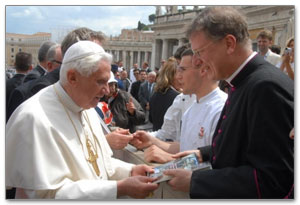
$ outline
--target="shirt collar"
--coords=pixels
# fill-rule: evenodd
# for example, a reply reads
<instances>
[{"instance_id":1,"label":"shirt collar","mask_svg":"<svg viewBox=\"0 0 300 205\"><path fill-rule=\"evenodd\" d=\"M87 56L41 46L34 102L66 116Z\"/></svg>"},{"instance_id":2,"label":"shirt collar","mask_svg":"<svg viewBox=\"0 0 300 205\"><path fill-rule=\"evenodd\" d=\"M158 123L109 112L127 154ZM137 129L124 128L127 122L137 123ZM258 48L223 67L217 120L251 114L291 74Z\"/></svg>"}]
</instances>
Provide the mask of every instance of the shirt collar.
<instances>
[{"instance_id":1,"label":"shirt collar","mask_svg":"<svg viewBox=\"0 0 300 205\"><path fill-rule=\"evenodd\" d=\"M265 61L269 55L270 55L271 51L269 48L267 52L264 56Z\"/></svg>"},{"instance_id":2,"label":"shirt collar","mask_svg":"<svg viewBox=\"0 0 300 205\"><path fill-rule=\"evenodd\" d=\"M59 97L62 101L62 102L64 105L65 106L73 112L78 113L82 111L84 109L80 107L72 100L72 99L67 93L61 85L60 82L58 82L54 84L55 87L58 93Z\"/></svg>"},{"instance_id":3,"label":"shirt collar","mask_svg":"<svg viewBox=\"0 0 300 205\"><path fill-rule=\"evenodd\" d=\"M219 92L220 88L219 90L219 87L216 87L215 89L206 95L202 97L198 100L196 99L197 104L202 103L206 101L210 101L211 98L215 96L215 93Z\"/></svg>"},{"instance_id":4,"label":"shirt collar","mask_svg":"<svg viewBox=\"0 0 300 205\"><path fill-rule=\"evenodd\" d=\"M39 65L45 72L46 74L48 72L46 68L44 68L40 63Z\"/></svg>"},{"instance_id":5,"label":"shirt collar","mask_svg":"<svg viewBox=\"0 0 300 205\"><path fill-rule=\"evenodd\" d=\"M254 51L239 67L230 77L226 79L226 81L232 88L233 86L231 83L231 82L238 74L244 67L244 66L258 53Z\"/></svg>"}]
</instances>

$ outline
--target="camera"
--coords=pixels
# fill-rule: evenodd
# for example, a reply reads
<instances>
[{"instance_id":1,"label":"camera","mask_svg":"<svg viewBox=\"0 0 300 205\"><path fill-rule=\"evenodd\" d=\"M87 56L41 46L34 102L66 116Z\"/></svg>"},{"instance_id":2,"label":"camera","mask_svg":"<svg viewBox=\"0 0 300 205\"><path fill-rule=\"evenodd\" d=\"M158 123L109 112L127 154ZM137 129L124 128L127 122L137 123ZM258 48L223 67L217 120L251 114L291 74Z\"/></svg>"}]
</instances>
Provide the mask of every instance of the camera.
<instances>
[{"instance_id":1,"label":"camera","mask_svg":"<svg viewBox=\"0 0 300 205\"><path fill-rule=\"evenodd\" d=\"M283 53L287 54L290 54L292 50L292 48L287 47L286 49L285 47L285 52Z\"/></svg>"}]
</instances>

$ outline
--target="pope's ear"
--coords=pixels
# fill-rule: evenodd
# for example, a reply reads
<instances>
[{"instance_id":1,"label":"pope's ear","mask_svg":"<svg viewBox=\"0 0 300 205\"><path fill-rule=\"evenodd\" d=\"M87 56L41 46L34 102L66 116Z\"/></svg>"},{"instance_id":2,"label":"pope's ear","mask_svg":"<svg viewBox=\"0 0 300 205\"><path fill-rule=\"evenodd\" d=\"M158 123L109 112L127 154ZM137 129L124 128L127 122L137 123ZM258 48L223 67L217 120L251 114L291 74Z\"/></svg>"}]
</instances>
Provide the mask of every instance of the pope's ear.
<instances>
[{"instance_id":1,"label":"pope's ear","mask_svg":"<svg viewBox=\"0 0 300 205\"><path fill-rule=\"evenodd\" d=\"M76 84L78 80L78 76L76 71L73 69L71 69L67 71L67 80L70 85L74 85Z\"/></svg>"}]
</instances>

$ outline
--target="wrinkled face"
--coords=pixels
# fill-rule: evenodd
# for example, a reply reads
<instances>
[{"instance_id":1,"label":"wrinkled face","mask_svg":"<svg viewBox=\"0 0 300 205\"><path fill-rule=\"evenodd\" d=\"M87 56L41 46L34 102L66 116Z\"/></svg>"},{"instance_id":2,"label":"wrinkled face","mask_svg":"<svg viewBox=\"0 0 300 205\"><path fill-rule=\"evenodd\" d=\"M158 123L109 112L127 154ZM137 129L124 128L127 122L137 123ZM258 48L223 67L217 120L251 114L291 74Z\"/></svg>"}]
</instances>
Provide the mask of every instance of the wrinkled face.
<instances>
[{"instance_id":1,"label":"wrinkled face","mask_svg":"<svg viewBox=\"0 0 300 205\"><path fill-rule=\"evenodd\" d=\"M148 82L151 83L155 82L156 76L153 74L148 74L148 75L147 79L148 77Z\"/></svg>"},{"instance_id":2,"label":"wrinkled face","mask_svg":"<svg viewBox=\"0 0 300 205\"><path fill-rule=\"evenodd\" d=\"M272 45L272 41L271 41L267 38L265 38L259 37L257 40L258 47L260 52L262 53L266 53L271 45Z\"/></svg>"},{"instance_id":3,"label":"wrinkled face","mask_svg":"<svg viewBox=\"0 0 300 205\"><path fill-rule=\"evenodd\" d=\"M191 47L194 53L192 61L194 67L200 67L203 63L208 66L207 72L210 79L215 80L219 80L224 79L227 77L226 70L223 65L226 63L226 43L223 41L224 39L218 41L214 41L206 37L205 33L200 31L192 34L190 38Z\"/></svg>"},{"instance_id":4,"label":"wrinkled face","mask_svg":"<svg viewBox=\"0 0 300 205\"><path fill-rule=\"evenodd\" d=\"M199 71L199 69L196 69L194 66L193 68L192 59L194 57L190 56L183 56L181 60L181 62L178 68L177 73L178 79L181 85L182 91L183 89L183 94L194 94L197 87L198 81L200 80L198 75Z\"/></svg>"},{"instance_id":5,"label":"wrinkled face","mask_svg":"<svg viewBox=\"0 0 300 205\"><path fill-rule=\"evenodd\" d=\"M116 93L117 89L117 83L113 82L109 83L109 94L106 96L110 97L114 95Z\"/></svg>"},{"instance_id":6,"label":"wrinkled face","mask_svg":"<svg viewBox=\"0 0 300 205\"><path fill-rule=\"evenodd\" d=\"M73 92L75 93L76 101L77 104L81 107L85 109L96 107L101 97L108 94L109 93L108 82L108 81L110 77L110 63L106 61L100 61L99 65L99 69L88 77L83 76L75 70L75 74L77 78L77 79Z\"/></svg>"}]
</instances>

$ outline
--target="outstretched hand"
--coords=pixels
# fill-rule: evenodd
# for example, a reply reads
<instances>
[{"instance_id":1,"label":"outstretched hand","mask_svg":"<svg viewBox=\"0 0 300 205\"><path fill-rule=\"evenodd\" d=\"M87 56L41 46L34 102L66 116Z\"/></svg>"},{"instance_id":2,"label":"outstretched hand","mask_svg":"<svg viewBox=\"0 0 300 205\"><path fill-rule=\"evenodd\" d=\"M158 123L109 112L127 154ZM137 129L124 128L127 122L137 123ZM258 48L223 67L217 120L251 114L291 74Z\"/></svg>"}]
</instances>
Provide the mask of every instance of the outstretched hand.
<instances>
[{"instance_id":1,"label":"outstretched hand","mask_svg":"<svg viewBox=\"0 0 300 205\"><path fill-rule=\"evenodd\" d=\"M191 170L179 169L170 169L163 172L166 176L167 175L174 177L167 183L171 186L172 189L176 191L189 192L190 188L190 184L191 180L192 172Z\"/></svg>"},{"instance_id":2,"label":"outstretched hand","mask_svg":"<svg viewBox=\"0 0 300 205\"><path fill-rule=\"evenodd\" d=\"M180 152L173 155L172 156L172 157L177 158L181 158L190 154L195 153L197 157L197 158L200 163L203 162L202 156L200 152L200 150L189 150L181 152Z\"/></svg>"},{"instance_id":3,"label":"outstretched hand","mask_svg":"<svg viewBox=\"0 0 300 205\"><path fill-rule=\"evenodd\" d=\"M116 149L117 150L122 149L127 146L128 143L133 139L133 135L131 134L130 133L128 129L117 128L116 130L106 135L106 138L109 144L112 149Z\"/></svg>"},{"instance_id":4,"label":"outstretched hand","mask_svg":"<svg viewBox=\"0 0 300 205\"><path fill-rule=\"evenodd\" d=\"M151 140L151 135L148 133L144 131L136 131L133 135L133 140L130 141L130 143L138 149L142 149L148 147L153 144Z\"/></svg>"}]
</instances>

